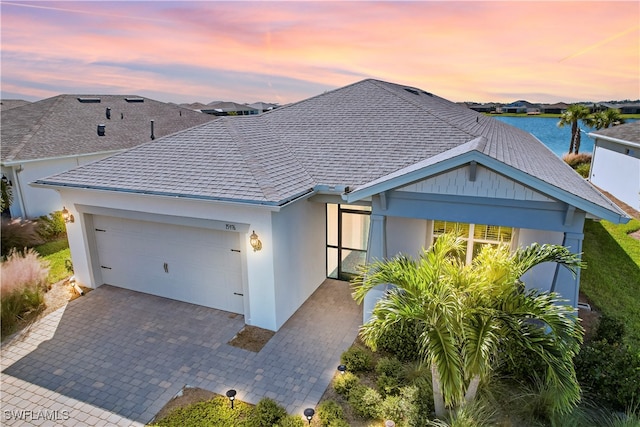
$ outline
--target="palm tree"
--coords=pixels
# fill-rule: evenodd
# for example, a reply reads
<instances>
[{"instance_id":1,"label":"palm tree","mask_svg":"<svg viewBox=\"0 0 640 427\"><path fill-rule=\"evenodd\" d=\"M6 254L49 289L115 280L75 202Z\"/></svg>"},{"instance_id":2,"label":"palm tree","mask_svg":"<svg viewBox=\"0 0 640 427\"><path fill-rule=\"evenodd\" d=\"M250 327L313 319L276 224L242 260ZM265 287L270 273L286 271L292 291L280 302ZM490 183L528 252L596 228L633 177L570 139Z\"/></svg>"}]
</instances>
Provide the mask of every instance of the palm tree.
<instances>
[{"instance_id":1,"label":"palm tree","mask_svg":"<svg viewBox=\"0 0 640 427\"><path fill-rule=\"evenodd\" d=\"M545 362L547 367L546 378L548 385L560 391L563 398L556 402L558 412L570 410L580 400L580 390L576 378L572 360L579 350L582 339L582 330L571 307L560 306L558 295L525 290L520 278L526 271L543 262L557 262L575 271L581 264L578 256L561 246L535 244L511 253L506 246L485 246L470 265L465 266L463 252L465 240L450 234L446 234L439 237L430 250L424 250L417 260L401 255L386 261L379 261L365 267L354 283L354 298L360 304L369 290L380 284L392 283L396 287L375 305L371 319L360 328L363 341L374 349L379 338L386 330L412 322L418 325L421 362L431 366L436 415L443 418L447 408L458 408L474 400L479 383L493 371L498 354L512 348L523 348Z\"/></svg>"},{"instance_id":2,"label":"palm tree","mask_svg":"<svg viewBox=\"0 0 640 427\"><path fill-rule=\"evenodd\" d=\"M578 104L574 104L569 106L565 112L561 114L560 119L557 125L560 127L570 124L571 126L571 138L570 147L568 152L578 154L580 146L581 135L578 127L578 123L581 119L583 121L589 117L590 111L586 106Z\"/></svg>"},{"instance_id":3,"label":"palm tree","mask_svg":"<svg viewBox=\"0 0 640 427\"><path fill-rule=\"evenodd\" d=\"M594 128L598 130L608 128L619 124L623 124L624 120L621 116L621 112L619 109L609 108L609 109L602 111L597 112L585 119L585 123L589 126Z\"/></svg>"}]
</instances>

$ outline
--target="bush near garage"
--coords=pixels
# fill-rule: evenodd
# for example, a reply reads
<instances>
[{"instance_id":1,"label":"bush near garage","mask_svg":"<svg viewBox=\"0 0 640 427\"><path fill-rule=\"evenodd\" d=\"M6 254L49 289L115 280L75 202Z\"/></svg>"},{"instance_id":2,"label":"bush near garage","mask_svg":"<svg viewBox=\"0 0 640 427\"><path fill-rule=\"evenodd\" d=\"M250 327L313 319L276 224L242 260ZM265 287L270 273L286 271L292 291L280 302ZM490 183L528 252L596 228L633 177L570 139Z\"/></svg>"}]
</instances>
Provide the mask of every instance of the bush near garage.
<instances>
[{"instance_id":1,"label":"bush near garage","mask_svg":"<svg viewBox=\"0 0 640 427\"><path fill-rule=\"evenodd\" d=\"M48 265L33 249L29 249L24 252L19 252L14 249L9 254L6 261L2 262L0 267L2 278L0 283L1 321L1 329L3 337L15 331L19 323L26 320L32 315L40 311L44 305L44 293L47 286L47 279L49 271Z\"/></svg>"}]
</instances>

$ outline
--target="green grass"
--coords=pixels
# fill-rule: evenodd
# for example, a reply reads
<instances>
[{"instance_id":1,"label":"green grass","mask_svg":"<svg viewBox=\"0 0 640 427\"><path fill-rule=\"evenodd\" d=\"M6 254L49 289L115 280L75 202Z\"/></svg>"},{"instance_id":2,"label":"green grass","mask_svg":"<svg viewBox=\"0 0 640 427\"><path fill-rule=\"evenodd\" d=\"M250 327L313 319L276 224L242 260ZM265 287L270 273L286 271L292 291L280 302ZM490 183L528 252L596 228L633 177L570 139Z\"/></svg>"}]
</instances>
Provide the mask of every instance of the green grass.
<instances>
[{"instance_id":1,"label":"green grass","mask_svg":"<svg viewBox=\"0 0 640 427\"><path fill-rule=\"evenodd\" d=\"M581 272L581 290L587 297L592 305L600 312L619 319L625 323L629 344L640 350L640 241L628 235L640 228L640 221L634 219L627 224L617 225L604 221L599 222L585 221L585 235L583 247L583 259L587 264L587 268Z\"/></svg>"},{"instance_id":2,"label":"green grass","mask_svg":"<svg viewBox=\"0 0 640 427\"><path fill-rule=\"evenodd\" d=\"M72 273L68 272L66 266L67 260L70 260L71 258L68 242L66 238L61 238L63 239L54 240L38 246L34 248L40 255L43 259L49 262L50 270L48 279L49 283L53 284L70 276Z\"/></svg>"}]
</instances>

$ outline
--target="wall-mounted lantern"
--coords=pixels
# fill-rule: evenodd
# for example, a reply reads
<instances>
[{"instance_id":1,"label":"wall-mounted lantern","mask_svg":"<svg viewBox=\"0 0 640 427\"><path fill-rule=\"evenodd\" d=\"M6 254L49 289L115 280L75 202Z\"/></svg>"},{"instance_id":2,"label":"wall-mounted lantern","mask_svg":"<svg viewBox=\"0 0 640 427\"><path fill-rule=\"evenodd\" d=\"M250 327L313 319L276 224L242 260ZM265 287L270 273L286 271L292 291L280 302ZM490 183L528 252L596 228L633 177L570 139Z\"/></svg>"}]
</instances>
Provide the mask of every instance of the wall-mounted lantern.
<instances>
[{"instance_id":1,"label":"wall-mounted lantern","mask_svg":"<svg viewBox=\"0 0 640 427\"><path fill-rule=\"evenodd\" d=\"M73 215L65 208L64 206L61 212L62 213L62 217L65 223L74 223L75 219Z\"/></svg>"},{"instance_id":2,"label":"wall-mounted lantern","mask_svg":"<svg viewBox=\"0 0 640 427\"><path fill-rule=\"evenodd\" d=\"M258 251L262 249L262 243L259 239L258 235L256 234L254 230L250 237L250 244L254 250L254 252Z\"/></svg>"}]
</instances>

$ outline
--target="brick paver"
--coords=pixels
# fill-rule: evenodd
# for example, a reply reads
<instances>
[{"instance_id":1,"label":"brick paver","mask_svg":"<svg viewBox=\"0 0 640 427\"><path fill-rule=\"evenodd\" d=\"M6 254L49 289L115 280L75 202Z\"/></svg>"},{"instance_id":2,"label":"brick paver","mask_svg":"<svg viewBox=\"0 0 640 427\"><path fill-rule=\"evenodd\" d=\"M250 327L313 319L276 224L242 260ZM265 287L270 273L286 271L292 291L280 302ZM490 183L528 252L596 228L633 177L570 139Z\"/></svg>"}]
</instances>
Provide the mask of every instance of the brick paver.
<instances>
[{"instance_id":1,"label":"brick paver","mask_svg":"<svg viewBox=\"0 0 640 427\"><path fill-rule=\"evenodd\" d=\"M232 387L238 391L238 399L254 403L266 396L274 398L292 413L301 413L305 407L315 406L331 381L341 353L355 340L363 311L352 301L348 283L328 279L257 354L227 344L244 325L243 316L105 285L72 302L33 325L30 329L6 340L1 347L1 380L2 425L53 425L138 426L150 422L159 409L186 385L196 386L221 394Z\"/></svg>"}]
</instances>

